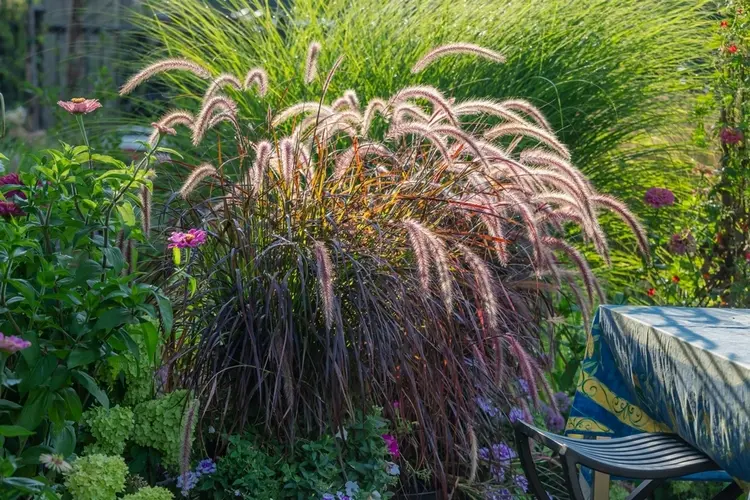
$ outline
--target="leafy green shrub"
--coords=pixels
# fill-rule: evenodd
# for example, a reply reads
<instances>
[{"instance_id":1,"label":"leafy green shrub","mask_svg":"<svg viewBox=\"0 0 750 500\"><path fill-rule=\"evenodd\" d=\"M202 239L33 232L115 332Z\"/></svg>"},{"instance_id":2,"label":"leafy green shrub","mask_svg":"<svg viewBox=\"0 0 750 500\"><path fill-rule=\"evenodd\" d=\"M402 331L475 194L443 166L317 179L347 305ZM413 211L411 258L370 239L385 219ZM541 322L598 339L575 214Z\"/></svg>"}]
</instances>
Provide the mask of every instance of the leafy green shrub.
<instances>
[{"instance_id":1,"label":"leafy green shrub","mask_svg":"<svg viewBox=\"0 0 750 500\"><path fill-rule=\"evenodd\" d=\"M162 462L167 466L176 469L180 463L181 451L186 425L190 425L188 444L192 443L196 422L197 404L196 400L189 400L187 390L178 390L156 399L141 403L134 408L134 418L133 441L140 446L153 448L162 453Z\"/></svg>"},{"instance_id":2,"label":"leafy green shrub","mask_svg":"<svg viewBox=\"0 0 750 500\"><path fill-rule=\"evenodd\" d=\"M338 439L328 434L314 440L301 439L290 453L283 453L281 447L269 445L260 435L231 436L226 454L218 461L216 474L200 478L198 490L213 492L215 498L231 498L238 496L245 498L319 498L325 494L334 495L338 492L346 493L352 500L367 499L375 492L383 498L389 498L393 495L388 490L398 481L399 467L392 463L382 435L388 433L388 423L376 411L347 425L339 435L345 435L346 439Z\"/></svg>"},{"instance_id":3,"label":"leafy green shrub","mask_svg":"<svg viewBox=\"0 0 750 500\"><path fill-rule=\"evenodd\" d=\"M48 150L30 158L30 171L3 175L0 179L0 332L22 338L30 346L4 360L1 382L5 402L0 417L1 426L16 425L24 430L5 434L4 449L18 458L35 446L50 446L52 453L67 458L73 454L77 443L76 430L86 407L96 403L106 410L111 400L99 382L105 380L110 358L138 351L136 338L140 337L150 357L154 357L159 334L155 322L161 317L165 331L170 331L172 314L169 302L158 289L136 279L137 245L145 240L145 225L138 217L144 210L139 192L150 189L150 167L154 160L153 150L140 161L127 165L113 158L98 154L87 147L63 144L60 150ZM99 104L93 100L65 105L88 106L89 113ZM82 113L76 112L75 118L87 143ZM36 467L18 468L33 477ZM111 393L117 398L119 387Z\"/></svg>"},{"instance_id":4,"label":"leafy green shrub","mask_svg":"<svg viewBox=\"0 0 750 500\"><path fill-rule=\"evenodd\" d=\"M154 385L155 365L153 357L149 352L142 337L135 337L135 342L138 348L137 357L130 352L123 353L118 356L109 358L113 380L120 374L124 376L125 391L122 400L125 405L133 406L151 399L154 394Z\"/></svg>"},{"instance_id":5,"label":"leafy green shrub","mask_svg":"<svg viewBox=\"0 0 750 500\"><path fill-rule=\"evenodd\" d=\"M123 458L119 456L109 456L94 454L78 458L73 464L73 468L66 478L65 485L72 496L74 500L114 500L117 493L123 492L128 469Z\"/></svg>"},{"instance_id":6,"label":"leafy green shrub","mask_svg":"<svg viewBox=\"0 0 750 500\"><path fill-rule=\"evenodd\" d=\"M83 414L83 420L89 428L92 435L96 441L93 445L87 446L86 454L121 455L124 451L126 442L131 436L134 423L134 414L130 408L117 405L108 410L102 407L95 407Z\"/></svg>"},{"instance_id":7,"label":"leafy green shrub","mask_svg":"<svg viewBox=\"0 0 750 500\"><path fill-rule=\"evenodd\" d=\"M123 500L174 500L174 495L168 490L161 487L143 487L133 494L124 495Z\"/></svg>"}]
</instances>

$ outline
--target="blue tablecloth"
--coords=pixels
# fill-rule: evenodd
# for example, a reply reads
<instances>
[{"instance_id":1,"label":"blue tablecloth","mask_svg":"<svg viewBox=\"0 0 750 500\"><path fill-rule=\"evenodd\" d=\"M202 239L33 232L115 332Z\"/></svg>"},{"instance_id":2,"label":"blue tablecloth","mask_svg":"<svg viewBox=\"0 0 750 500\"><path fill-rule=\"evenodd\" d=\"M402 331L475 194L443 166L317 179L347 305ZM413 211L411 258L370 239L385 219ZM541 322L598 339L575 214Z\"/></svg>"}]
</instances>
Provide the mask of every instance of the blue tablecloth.
<instances>
[{"instance_id":1,"label":"blue tablecloth","mask_svg":"<svg viewBox=\"0 0 750 500\"><path fill-rule=\"evenodd\" d=\"M588 437L629 435L641 432L674 432L711 457L746 488L750 485L750 310L620 306L602 306L597 313L588 341L580 378L565 433Z\"/></svg>"}]
</instances>

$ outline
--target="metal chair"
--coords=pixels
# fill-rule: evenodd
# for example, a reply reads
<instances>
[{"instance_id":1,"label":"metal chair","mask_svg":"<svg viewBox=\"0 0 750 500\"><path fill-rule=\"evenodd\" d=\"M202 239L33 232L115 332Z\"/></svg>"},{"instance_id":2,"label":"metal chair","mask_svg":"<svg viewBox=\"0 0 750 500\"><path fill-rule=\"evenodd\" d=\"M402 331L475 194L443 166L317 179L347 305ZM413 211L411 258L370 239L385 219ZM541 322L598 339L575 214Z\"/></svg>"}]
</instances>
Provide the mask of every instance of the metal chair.
<instances>
[{"instance_id":1,"label":"metal chair","mask_svg":"<svg viewBox=\"0 0 750 500\"><path fill-rule=\"evenodd\" d=\"M644 481L629 495L628 500L644 500L667 480L705 471L722 470L713 460L675 435L663 433L646 433L625 437L602 440L572 439L544 431L520 420L515 424L515 436L521 463L533 494L540 500L547 500L548 496L538 476L530 445L530 439L543 444L559 455L567 488L574 500L585 500L579 480L578 465L611 475ZM742 489L733 481L728 487L715 496L713 500L734 500L742 494Z\"/></svg>"}]
</instances>

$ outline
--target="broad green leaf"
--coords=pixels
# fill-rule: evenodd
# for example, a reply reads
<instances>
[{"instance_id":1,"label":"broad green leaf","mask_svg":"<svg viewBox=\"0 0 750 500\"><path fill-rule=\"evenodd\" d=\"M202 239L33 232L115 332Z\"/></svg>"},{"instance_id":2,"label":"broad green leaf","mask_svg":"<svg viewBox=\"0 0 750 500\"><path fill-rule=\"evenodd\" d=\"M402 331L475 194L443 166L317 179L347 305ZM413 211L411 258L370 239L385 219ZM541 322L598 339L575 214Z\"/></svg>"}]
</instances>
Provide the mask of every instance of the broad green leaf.
<instances>
[{"instance_id":1,"label":"broad green leaf","mask_svg":"<svg viewBox=\"0 0 750 500\"><path fill-rule=\"evenodd\" d=\"M72 454L75 450L77 439L75 430L72 425L68 424L59 432L54 435L53 438L52 445L56 453L66 457Z\"/></svg>"},{"instance_id":2,"label":"broad green leaf","mask_svg":"<svg viewBox=\"0 0 750 500\"><path fill-rule=\"evenodd\" d=\"M111 330L125 323L131 319L131 315L128 309L123 307L119 307L117 308L109 309L100 315L95 326L95 330Z\"/></svg>"},{"instance_id":3,"label":"broad green leaf","mask_svg":"<svg viewBox=\"0 0 750 500\"><path fill-rule=\"evenodd\" d=\"M19 386L19 390L23 392L31 391L35 388L40 386L47 382L49 378L53 373L59 361L52 355L46 355L39 358L35 365L26 373L22 372L19 367L17 374L22 380Z\"/></svg>"},{"instance_id":4,"label":"broad green leaf","mask_svg":"<svg viewBox=\"0 0 750 500\"><path fill-rule=\"evenodd\" d=\"M101 274L101 265L97 262L90 259L80 261L75 273L74 285L82 285L91 280L98 280Z\"/></svg>"},{"instance_id":5,"label":"broad green leaf","mask_svg":"<svg viewBox=\"0 0 750 500\"><path fill-rule=\"evenodd\" d=\"M30 396L24 404L17 421L17 424L30 430L36 429L40 424L47 414L50 405L53 399L53 395L48 389L44 388L32 392Z\"/></svg>"},{"instance_id":6,"label":"broad green leaf","mask_svg":"<svg viewBox=\"0 0 750 500\"><path fill-rule=\"evenodd\" d=\"M92 154L92 161L97 163L101 163L114 166L120 169L126 168L126 165L121 161L109 156L98 154Z\"/></svg>"},{"instance_id":7,"label":"broad green leaf","mask_svg":"<svg viewBox=\"0 0 750 500\"><path fill-rule=\"evenodd\" d=\"M21 409L22 407L16 403L4 399L0 399L0 411L9 411Z\"/></svg>"},{"instance_id":8,"label":"broad green leaf","mask_svg":"<svg viewBox=\"0 0 750 500\"><path fill-rule=\"evenodd\" d=\"M45 484L37 480L24 477L10 477L2 479L2 484L16 489L25 493L40 493L45 488Z\"/></svg>"},{"instance_id":9,"label":"broad green leaf","mask_svg":"<svg viewBox=\"0 0 750 500\"><path fill-rule=\"evenodd\" d=\"M130 203L123 203L117 207L119 213L125 225L132 227L136 225L136 219L133 207Z\"/></svg>"},{"instance_id":10,"label":"broad green leaf","mask_svg":"<svg viewBox=\"0 0 750 500\"><path fill-rule=\"evenodd\" d=\"M171 303L169 299L156 289L153 289L153 293L157 300L163 328L168 336L171 332L173 324L173 312Z\"/></svg>"},{"instance_id":11,"label":"broad green leaf","mask_svg":"<svg viewBox=\"0 0 750 500\"><path fill-rule=\"evenodd\" d=\"M65 402L67 409L68 420L75 421L79 421L82 414L82 404L76 391L71 387L67 387L59 393Z\"/></svg>"},{"instance_id":12,"label":"broad green leaf","mask_svg":"<svg viewBox=\"0 0 750 500\"><path fill-rule=\"evenodd\" d=\"M22 462L26 465L35 465L39 464L39 458L41 454L50 453L54 453L55 450L48 446L41 445L37 446L33 446L25 449L20 457Z\"/></svg>"},{"instance_id":13,"label":"broad green leaf","mask_svg":"<svg viewBox=\"0 0 750 500\"><path fill-rule=\"evenodd\" d=\"M107 396L99 387L94 379L85 372L74 370L73 373L73 377L102 405L105 409L109 409L109 400Z\"/></svg>"},{"instance_id":14,"label":"broad green leaf","mask_svg":"<svg viewBox=\"0 0 750 500\"><path fill-rule=\"evenodd\" d=\"M35 434L34 432L22 426L16 425L0 425L0 436L7 437L15 437L30 436Z\"/></svg>"},{"instance_id":15,"label":"broad green leaf","mask_svg":"<svg viewBox=\"0 0 750 500\"><path fill-rule=\"evenodd\" d=\"M159 336L157 328L154 324L150 322L146 322L141 325L142 332L147 354L149 360L153 360L158 346Z\"/></svg>"},{"instance_id":16,"label":"broad green leaf","mask_svg":"<svg viewBox=\"0 0 750 500\"><path fill-rule=\"evenodd\" d=\"M72 350L67 359L67 366L71 369L80 366L85 366L97 360L99 356L97 352L89 349L84 349L79 348Z\"/></svg>"},{"instance_id":17,"label":"broad green leaf","mask_svg":"<svg viewBox=\"0 0 750 500\"><path fill-rule=\"evenodd\" d=\"M106 256L107 260L107 265L111 267L116 273L120 273L124 267L125 261L121 251L118 247L108 247L103 249L102 248L102 253Z\"/></svg>"}]
</instances>

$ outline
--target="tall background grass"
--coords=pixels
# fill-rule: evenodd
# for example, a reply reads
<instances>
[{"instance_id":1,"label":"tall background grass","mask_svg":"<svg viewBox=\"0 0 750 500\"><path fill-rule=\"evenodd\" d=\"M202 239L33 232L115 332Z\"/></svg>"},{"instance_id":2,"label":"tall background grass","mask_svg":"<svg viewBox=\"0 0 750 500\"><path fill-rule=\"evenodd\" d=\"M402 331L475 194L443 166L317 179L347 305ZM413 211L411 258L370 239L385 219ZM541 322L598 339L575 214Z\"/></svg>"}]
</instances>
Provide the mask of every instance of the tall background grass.
<instances>
[{"instance_id":1,"label":"tall background grass","mask_svg":"<svg viewBox=\"0 0 750 500\"><path fill-rule=\"evenodd\" d=\"M441 0L407 1L294 0L289 6L273 8L261 0L223 0L219 10L198 0L151 1L154 12L137 15L135 23L143 28L150 42L144 60L170 55L188 58L219 72L241 73L260 64L268 70L274 90L263 102L249 96L239 101L244 115L261 122L269 105L274 108L318 96L320 88L305 87L300 76L308 43L315 39L322 43L321 68L327 68L340 53L346 59L329 91L334 96L351 87L365 103L371 98L389 95L404 84L421 82L434 85L461 99L466 96L523 97L540 107L573 155L573 160L601 191L621 197L637 210L645 189L655 186L672 188L680 200L691 196L690 162L675 151L685 151L692 95L702 89L704 60L709 50L707 2L679 0ZM446 58L419 75L411 75L410 66L432 47L452 41L474 42L506 54L508 61L503 65L485 65L465 57ZM644 272L630 237L614 243L613 269L598 271L618 289L632 283L634 275ZM200 97L194 80L177 75L168 77L175 94ZM245 13L238 20L231 12Z\"/></svg>"}]
</instances>

